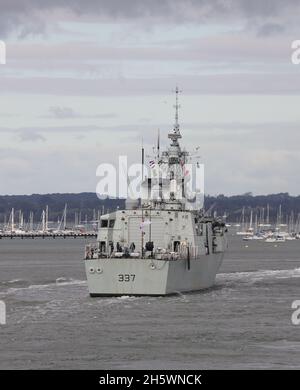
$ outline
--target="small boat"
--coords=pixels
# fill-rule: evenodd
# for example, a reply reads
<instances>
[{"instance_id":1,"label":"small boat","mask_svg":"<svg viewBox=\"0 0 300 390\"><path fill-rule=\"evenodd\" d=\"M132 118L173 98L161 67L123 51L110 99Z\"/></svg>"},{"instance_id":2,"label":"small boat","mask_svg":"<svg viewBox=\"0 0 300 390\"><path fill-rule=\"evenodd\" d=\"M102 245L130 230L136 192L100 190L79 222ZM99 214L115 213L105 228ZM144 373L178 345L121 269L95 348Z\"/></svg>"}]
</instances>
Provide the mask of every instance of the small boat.
<instances>
[{"instance_id":1,"label":"small boat","mask_svg":"<svg viewBox=\"0 0 300 390\"><path fill-rule=\"evenodd\" d=\"M274 237L269 237L265 239L265 242L268 243L272 243L276 242L276 238Z\"/></svg>"},{"instance_id":2,"label":"small boat","mask_svg":"<svg viewBox=\"0 0 300 390\"><path fill-rule=\"evenodd\" d=\"M288 241L296 240L296 236L288 235L286 237L287 242Z\"/></svg>"},{"instance_id":3,"label":"small boat","mask_svg":"<svg viewBox=\"0 0 300 390\"><path fill-rule=\"evenodd\" d=\"M249 241L254 239L254 237L250 235L247 235L243 237L244 242L245 241Z\"/></svg>"},{"instance_id":4,"label":"small boat","mask_svg":"<svg viewBox=\"0 0 300 390\"><path fill-rule=\"evenodd\" d=\"M264 238L264 236L255 234L256 235L253 235L252 239L255 240L263 240Z\"/></svg>"}]
</instances>

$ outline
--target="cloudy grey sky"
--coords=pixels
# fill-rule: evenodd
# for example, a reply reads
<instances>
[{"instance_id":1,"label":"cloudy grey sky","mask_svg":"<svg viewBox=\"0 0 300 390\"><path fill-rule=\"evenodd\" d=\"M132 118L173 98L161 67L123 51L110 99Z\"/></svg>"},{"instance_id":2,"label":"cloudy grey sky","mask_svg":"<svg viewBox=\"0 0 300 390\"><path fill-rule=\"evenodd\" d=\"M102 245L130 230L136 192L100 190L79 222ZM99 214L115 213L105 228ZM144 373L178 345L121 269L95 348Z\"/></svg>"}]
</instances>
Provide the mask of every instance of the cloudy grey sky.
<instances>
[{"instance_id":1,"label":"cloudy grey sky","mask_svg":"<svg viewBox=\"0 0 300 390\"><path fill-rule=\"evenodd\" d=\"M291 63L291 42L300 38L300 0L150 0L0 0L0 38L7 43L7 64L0 66L0 194L17 194L95 191L97 180L95 173L98 163L114 162L119 154L128 154L133 162L139 159L141 138L150 151L159 127L164 145L174 120L172 91L177 83L182 88L180 119L184 145L188 148L199 144L206 175L206 192L212 194L235 194L251 191L257 194L288 191L292 194L300 194L299 168L300 122L300 66Z\"/></svg>"}]
</instances>

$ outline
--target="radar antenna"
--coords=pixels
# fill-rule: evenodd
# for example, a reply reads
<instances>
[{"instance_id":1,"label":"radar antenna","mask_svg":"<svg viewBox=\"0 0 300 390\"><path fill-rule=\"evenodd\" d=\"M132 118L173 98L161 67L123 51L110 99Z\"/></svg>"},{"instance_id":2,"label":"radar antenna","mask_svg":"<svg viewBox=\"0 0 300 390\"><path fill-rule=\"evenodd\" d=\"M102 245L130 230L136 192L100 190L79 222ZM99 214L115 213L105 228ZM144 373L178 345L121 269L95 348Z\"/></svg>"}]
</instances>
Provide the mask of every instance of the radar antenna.
<instances>
[{"instance_id":1,"label":"radar antenna","mask_svg":"<svg viewBox=\"0 0 300 390\"><path fill-rule=\"evenodd\" d=\"M180 135L179 117L178 113L180 108L178 95L183 91L179 90L178 86L176 86L175 93L176 99L174 107L175 109L175 122L174 126L173 133L169 133L168 136L172 141L173 145L178 145L178 139L182 138L181 133Z\"/></svg>"}]
</instances>

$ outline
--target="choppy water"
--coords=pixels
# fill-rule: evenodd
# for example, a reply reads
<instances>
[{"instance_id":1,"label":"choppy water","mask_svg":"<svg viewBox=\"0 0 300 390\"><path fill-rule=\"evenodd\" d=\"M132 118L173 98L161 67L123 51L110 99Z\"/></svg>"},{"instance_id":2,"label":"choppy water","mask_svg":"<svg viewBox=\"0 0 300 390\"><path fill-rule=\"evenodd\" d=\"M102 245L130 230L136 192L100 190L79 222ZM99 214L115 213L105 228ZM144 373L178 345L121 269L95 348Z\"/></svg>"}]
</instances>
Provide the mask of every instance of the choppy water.
<instances>
[{"instance_id":1,"label":"choppy water","mask_svg":"<svg viewBox=\"0 0 300 390\"><path fill-rule=\"evenodd\" d=\"M182 368L209 369L241 369L264 368L269 369L300 368L300 327L291 324L291 302L300 298L300 240L275 245L259 242L243 242L240 238L232 236L230 240L230 249L226 255L214 288L199 293L183 294L167 297L145 297L89 298L82 260L83 247L85 243L84 239L49 240L0 240L0 300L5 301L7 308L7 325L0 327L0 369L62 369L178 369Z\"/></svg>"}]
</instances>

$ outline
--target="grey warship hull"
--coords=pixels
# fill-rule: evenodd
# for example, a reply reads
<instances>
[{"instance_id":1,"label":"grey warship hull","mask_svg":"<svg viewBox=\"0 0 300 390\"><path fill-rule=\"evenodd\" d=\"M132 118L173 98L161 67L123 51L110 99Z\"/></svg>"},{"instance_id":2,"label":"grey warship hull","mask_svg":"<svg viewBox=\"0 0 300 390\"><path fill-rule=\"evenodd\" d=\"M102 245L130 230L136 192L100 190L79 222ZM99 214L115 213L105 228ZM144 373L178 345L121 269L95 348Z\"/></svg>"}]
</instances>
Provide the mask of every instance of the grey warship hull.
<instances>
[{"instance_id":1,"label":"grey warship hull","mask_svg":"<svg viewBox=\"0 0 300 390\"><path fill-rule=\"evenodd\" d=\"M210 287L214 284L216 275L223 259L223 253L218 253L207 256L203 255L189 261L187 259L169 260L139 259L90 259L85 262L86 271L88 282L89 292L92 297L100 296L147 295L168 295L180 292L191 292L206 289Z\"/></svg>"}]
</instances>

